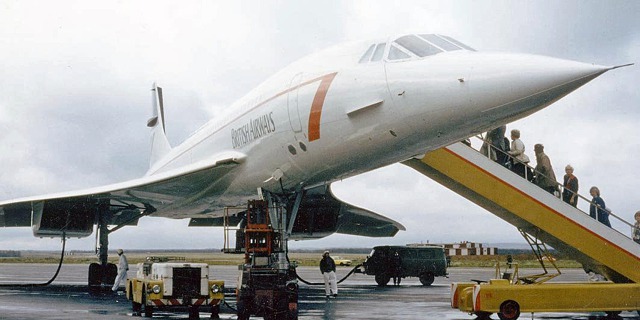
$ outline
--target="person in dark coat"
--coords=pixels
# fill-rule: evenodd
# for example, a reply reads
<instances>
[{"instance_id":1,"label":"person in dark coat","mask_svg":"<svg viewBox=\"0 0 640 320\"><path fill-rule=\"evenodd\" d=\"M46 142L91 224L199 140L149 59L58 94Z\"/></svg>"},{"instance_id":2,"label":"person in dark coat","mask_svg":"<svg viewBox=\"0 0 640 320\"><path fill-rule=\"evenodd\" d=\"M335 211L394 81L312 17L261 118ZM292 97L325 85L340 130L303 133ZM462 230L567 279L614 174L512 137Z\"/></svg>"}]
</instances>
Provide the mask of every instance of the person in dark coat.
<instances>
[{"instance_id":1,"label":"person in dark coat","mask_svg":"<svg viewBox=\"0 0 640 320\"><path fill-rule=\"evenodd\" d=\"M590 193L593 198L590 207L590 216L595 219L609 227L611 226L609 219L609 212L606 208L604 200L601 198L599 189L595 186L590 188Z\"/></svg>"},{"instance_id":2,"label":"person in dark coat","mask_svg":"<svg viewBox=\"0 0 640 320\"><path fill-rule=\"evenodd\" d=\"M392 268L391 272L393 280L394 285L395 285L399 286L402 278L402 263L401 258L397 250L391 258L391 268Z\"/></svg>"},{"instance_id":3,"label":"person in dark coat","mask_svg":"<svg viewBox=\"0 0 640 320\"><path fill-rule=\"evenodd\" d=\"M502 165L506 163L509 158L508 154L506 153L508 144L508 139L505 145L506 124L493 130L488 133L489 139L491 141L491 145L495 154L495 161Z\"/></svg>"},{"instance_id":4,"label":"person in dark coat","mask_svg":"<svg viewBox=\"0 0 640 320\"><path fill-rule=\"evenodd\" d=\"M578 196L578 192L579 186L577 177L573 174L574 170L570 164L565 167L565 172L564 179L562 197L563 201L575 207L577 206Z\"/></svg>"},{"instance_id":5,"label":"person in dark coat","mask_svg":"<svg viewBox=\"0 0 640 320\"><path fill-rule=\"evenodd\" d=\"M544 146L541 144L536 144L534 147L534 151L536 155L536 159L537 163L535 169L535 183L540 187L548 192L552 194L557 190L557 183L555 175L549 158L544 152Z\"/></svg>"},{"instance_id":6,"label":"person in dark coat","mask_svg":"<svg viewBox=\"0 0 640 320\"><path fill-rule=\"evenodd\" d=\"M336 275L335 273L336 267L335 262L330 256L329 251L325 251L322 259L320 262L320 270L323 276L325 285L325 289L326 297L329 298L332 294L334 298L337 297L338 292Z\"/></svg>"}]
</instances>

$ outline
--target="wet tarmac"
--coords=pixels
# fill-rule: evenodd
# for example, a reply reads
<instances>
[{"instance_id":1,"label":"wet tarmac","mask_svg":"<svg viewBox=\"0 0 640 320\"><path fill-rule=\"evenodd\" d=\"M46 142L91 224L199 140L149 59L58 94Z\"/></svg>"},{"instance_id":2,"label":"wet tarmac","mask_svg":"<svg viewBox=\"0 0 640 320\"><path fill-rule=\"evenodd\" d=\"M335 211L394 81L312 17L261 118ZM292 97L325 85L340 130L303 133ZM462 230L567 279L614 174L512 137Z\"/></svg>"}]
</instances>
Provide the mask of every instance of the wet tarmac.
<instances>
[{"instance_id":1,"label":"wet tarmac","mask_svg":"<svg viewBox=\"0 0 640 320\"><path fill-rule=\"evenodd\" d=\"M301 284L299 302L299 320L338 319L435 319L466 320L476 318L449 307L450 282L467 281L474 279L488 279L493 277L494 271L489 268L449 268L450 278L437 278L433 286L425 287L415 278L404 279L401 286L377 287L373 277L360 274L355 274L339 285L339 294L337 298L325 299L323 286L312 286ZM109 294L93 296L87 293L85 284L88 270L87 265L64 265L56 281L46 287L0 287L0 319L123 319L132 317L130 303L123 294L113 295ZM0 284L17 283L45 283L53 274L57 266L44 264L0 264ZM235 298L233 294L238 276L237 266L212 266L211 274L216 278L225 280L229 307L223 306L221 312L221 319L235 319L235 313L230 307L234 307ZM608 319L604 313L536 313L535 315L523 314L519 319L588 320ZM298 272L301 277L310 282L321 282L322 278L316 267L299 267ZM564 270L558 281L585 281L586 277L583 271L579 269ZM157 311L154 315L153 319L187 319L187 313L170 313ZM640 319L637 313L623 312L618 319ZM351 270L342 266L337 272L339 279ZM521 270L521 273L535 273L535 270ZM135 266L132 266L129 275L135 275ZM202 311L201 318L206 319L209 315ZM494 314L491 319L499 319Z\"/></svg>"}]
</instances>

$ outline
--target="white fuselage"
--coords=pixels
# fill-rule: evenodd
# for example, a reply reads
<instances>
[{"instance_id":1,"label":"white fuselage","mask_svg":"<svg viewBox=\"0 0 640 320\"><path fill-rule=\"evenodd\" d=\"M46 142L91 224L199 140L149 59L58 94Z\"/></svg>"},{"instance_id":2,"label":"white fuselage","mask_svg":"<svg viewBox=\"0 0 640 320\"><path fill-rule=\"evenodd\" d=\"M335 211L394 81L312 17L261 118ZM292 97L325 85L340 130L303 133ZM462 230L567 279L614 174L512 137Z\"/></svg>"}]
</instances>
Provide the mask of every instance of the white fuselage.
<instances>
[{"instance_id":1,"label":"white fuselage","mask_svg":"<svg viewBox=\"0 0 640 320\"><path fill-rule=\"evenodd\" d=\"M604 67L545 57L519 54L481 53L463 50L445 52L419 59L357 63L368 44L362 43L331 49L298 61L269 79L230 107L227 115L211 121L159 161L149 170L148 175L182 167L205 159L223 151L234 150L247 155L246 159L225 182L225 190L211 188L210 199L216 198L216 204L208 202L210 206L229 206L243 204L248 197L255 197L257 188L278 192L308 188L362 173L413 157L520 118L539 110L605 71Z\"/></svg>"}]
</instances>

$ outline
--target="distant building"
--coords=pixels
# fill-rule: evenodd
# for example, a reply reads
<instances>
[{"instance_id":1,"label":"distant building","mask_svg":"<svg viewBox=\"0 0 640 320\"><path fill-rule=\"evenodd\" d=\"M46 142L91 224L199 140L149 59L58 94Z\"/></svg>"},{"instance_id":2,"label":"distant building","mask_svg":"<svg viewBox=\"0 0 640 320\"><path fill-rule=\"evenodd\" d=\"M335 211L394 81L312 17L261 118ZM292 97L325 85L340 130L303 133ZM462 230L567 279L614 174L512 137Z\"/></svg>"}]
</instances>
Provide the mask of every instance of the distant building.
<instances>
[{"instance_id":1,"label":"distant building","mask_svg":"<svg viewBox=\"0 0 640 320\"><path fill-rule=\"evenodd\" d=\"M495 247L484 247L483 244L474 242L462 241L464 242L449 244L437 244L445 249L445 256L459 256L482 255L497 255L499 250ZM433 246L433 244L414 243L416 244L409 244L406 246Z\"/></svg>"},{"instance_id":2,"label":"distant building","mask_svg":"<svg viewBox=\"0 0 640 320\"><path fill-rule=\"evenodd\" d=\"M20 257L21 255L20 251L6 250L0 250L0 257Z\"/></svg>"}]
</instances>

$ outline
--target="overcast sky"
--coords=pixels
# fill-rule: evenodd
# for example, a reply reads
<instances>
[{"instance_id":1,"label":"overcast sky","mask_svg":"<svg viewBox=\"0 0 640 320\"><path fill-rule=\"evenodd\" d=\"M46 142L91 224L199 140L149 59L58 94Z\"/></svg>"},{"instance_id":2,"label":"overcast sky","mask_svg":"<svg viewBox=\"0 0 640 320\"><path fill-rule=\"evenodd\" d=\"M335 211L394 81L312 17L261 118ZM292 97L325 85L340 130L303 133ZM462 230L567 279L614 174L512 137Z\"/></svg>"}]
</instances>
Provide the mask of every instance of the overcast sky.
<instances>
[{"instance_id":1,"label":"overcast sky","mask_svg":"<svg viewBox=\"0 0 640 320\"><path fill-rule=\"evenodd\" d=\"M299 58L339 42L413 32L447 34L481 51L502 51L538 54L604 65L640 63L640 1L171 1L5 1L0 2L0 200L103 185L140 177L147 171L150 145L146 121L150 116L150 87L155 80L164 88L167 132L173 146L183 141L189 134L275 72ZM533 144L542 142L560 180L565 164L573 164L584 195L593 184L599 186L608 207L630 221L640 205L635 196L640 188L638 164L640 157L640 65L608 72L548 108L508 127L521 129L528 156L534 159ZM408 228L393 238L370 238L334 235L324 239L292 243L290 247L370 246L416 242L524 242L514 227L406 166L394 165L333 184L335 193L344 200L396 219ZM186 228L187 220L142 218L138 227L125 227L110 236L110 248L221 248L223 231L213 228ZM60 240L33 238L30 228L0 228L0 249L59 249ZM94 248L94 237L68 241L69 249L90 250Z\"/></svg>"}]
</instances>

